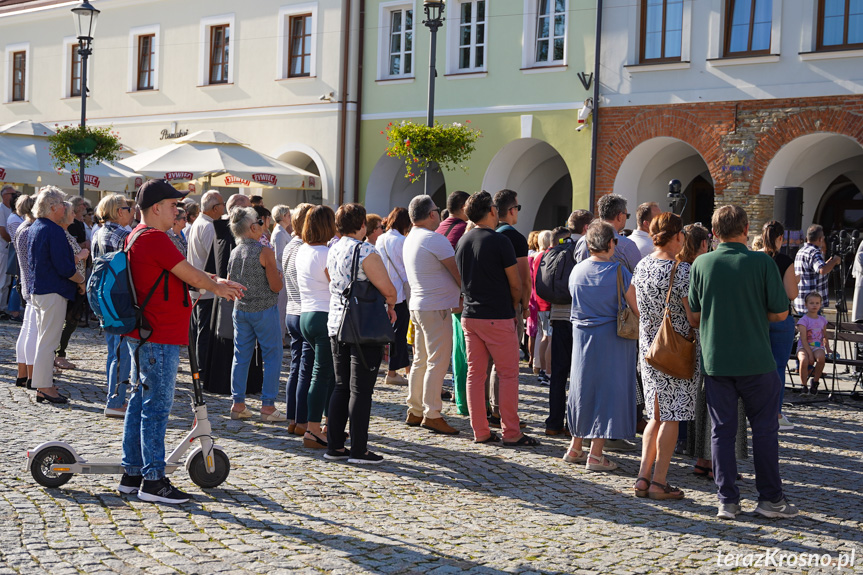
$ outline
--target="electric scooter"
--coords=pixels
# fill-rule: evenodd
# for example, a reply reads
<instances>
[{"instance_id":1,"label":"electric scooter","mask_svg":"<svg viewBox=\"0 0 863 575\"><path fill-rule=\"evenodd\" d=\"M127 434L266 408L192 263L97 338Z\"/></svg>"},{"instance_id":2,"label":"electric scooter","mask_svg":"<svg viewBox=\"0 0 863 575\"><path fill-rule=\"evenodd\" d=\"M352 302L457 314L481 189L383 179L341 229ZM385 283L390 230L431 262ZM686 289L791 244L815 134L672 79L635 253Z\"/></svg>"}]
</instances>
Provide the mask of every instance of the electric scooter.
<instances>
[{"instance_id":1,"label":"electric scooter","mask_svg":"<svg viewBox=\"0 0 863 575\"><path fill-rule=\"evenodd\" d=\"M195 418L192 429L166 459L165 475L169 475L180 467L182 457L188 450L192 449L185 461L185 467L192 481L202 488L215 488L224 482L229 475L230 467L229 459L222 447L214 443L205 403L202 392L194 349L189 346L189 357L194 395L190 397ZM124 470L119 460L84 460L67 442L49 441L27 451L25 461L26 465L36 482L45 487L56 488L68 482L74 474L123 474ZM191 448L198 439L201 444Z\"/></svg>"}]
</instances>

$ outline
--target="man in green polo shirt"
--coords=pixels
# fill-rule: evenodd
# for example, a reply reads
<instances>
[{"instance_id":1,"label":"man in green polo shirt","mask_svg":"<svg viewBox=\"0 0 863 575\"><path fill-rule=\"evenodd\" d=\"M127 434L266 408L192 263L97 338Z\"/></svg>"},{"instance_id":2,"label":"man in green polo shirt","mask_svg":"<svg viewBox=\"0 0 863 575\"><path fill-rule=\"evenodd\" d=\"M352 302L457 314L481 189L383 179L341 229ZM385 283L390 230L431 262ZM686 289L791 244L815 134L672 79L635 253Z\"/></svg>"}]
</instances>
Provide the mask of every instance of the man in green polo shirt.
<instances>
[{"instance_id":1,"label":"man in green polo shirt","mask_svg":"<svg viewBox=\"0 0 863 575\"><path fill-rule=\"evenodd\" d=\"M779 472L778 451L778 417L781 385L769 342L769 322L784 320L788 312L788 299L775 263L765 253L748 250L747 243L749 224L745 211L737 206L723 206L715 211L712 220L713 233L721 242L715 251L698 257L691 269L689 304L699 323L706 378L705 387L708 410L711 416L713 469L720 502L718 516L733 519L740 513L740 492L736 485L737 467L735 452L738 397L742 399L752 430L753 451L759 501L755 512L772 518L793 517L798 510L786 501Z\"/></svg>"}]
</instances>

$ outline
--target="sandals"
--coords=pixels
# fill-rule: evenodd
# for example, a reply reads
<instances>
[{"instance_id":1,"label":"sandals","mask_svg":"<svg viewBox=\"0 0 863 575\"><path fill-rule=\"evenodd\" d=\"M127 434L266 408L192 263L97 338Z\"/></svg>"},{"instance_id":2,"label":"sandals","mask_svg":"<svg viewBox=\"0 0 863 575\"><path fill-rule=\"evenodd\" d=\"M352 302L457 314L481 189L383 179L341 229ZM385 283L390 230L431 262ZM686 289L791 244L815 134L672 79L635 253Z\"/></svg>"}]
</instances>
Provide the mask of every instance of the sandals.
<instances>
[{"instance_id":1,"label":"sandals","mask_svg":"<svg viewBox=\"0 0 863 575\"><path fill-rule=\"evenodd\" d=\"M328 447L328 443L310 431L306 431L306 432L303 438L303 447L307 448L320 449L325 449Z\"/></svg>"},{"instance_id":2,"label":"sandals","mask_svg":"<svg viewBox=\"0 0 863 575\"><path fill-rule=\"evenodd\" d=\"M617 469L618 465L613 461L603 455L598 458L591 454L589 454L585 466L587 471L607 472Z\"/></svg>"},{"instance_id":3,"label":"sandals","mask_svg":"<svg viewBox=\"0 0 863 575\"><path fill-rule=\"evenodd\" d=\"M238 412L231 409L230 416L230 420L238 420L249 419L255 416L247 407L242 411Z\"/></svg>"},{"instance_id":4,"label":"sandals","mask_svg":"<svg viewBox=\"0 0 863 575\"><path fill-rule=\"evenodd\" d=\"M651 482L646 478L642 477L638 477L633 488L635 493L635 496L641 498L647 498L649 493L649 486ZM638 489L637 485L642 481L648 484L648 489Z\"/></svg>"},{"instance_id":5,"label":"sandals","mask_svg":"<svg viewBox=\"0 0 863 575\"><path fill-rule=\"evenodd\" d=\"M483 440L475 440L474 443L486 444L491 443L495 443L499 441L500 441L500 437L495 433L491 430L489 437Z\"/></svg>"},{"instance_id":6,"label":"sandals","mask_svg":"<svg viewBox=\"0 0 863 575\"><path fill-rule=\"evenodd\" d=\"M693 474L699 477L711 478L709 475L713 473L711 468L698 465L694 465L694 469Z\"/></svg>"},{"instance_id":7,"label":"sandals","mask_svg":"<svg viewBox=\"0 0 863 575\"><path fill-rule=\"evenodd\" d=\"M514 442L510 442L504 441L503 444L506 447L536 446L540 445L536 439L526 435L527 434L522 434L521 438Z\"/></svg>"},{"instance_id":8,"label":"sandals","mask_svg":"<svg viewBox=\"0 0 863 575\"><path fill-rule=\"evenodd\" d=\"M649 499L656 500L678 500L684 498L684 492L677 488L669 485L651 481L650 485L656 486L662 488L661 492L648 491L647 495Z\"/></svg>"},{"instance_id":9,"label":"sandals","mask_svg":"<svg viewBox=\"0 0 863 575\"><path fill-rule=\"evenodd\" d=\"M576 464L586 463L588 454L584 451L575 451L567 448L567 451L562 458L564 462Z\"/></svg>"},{"instance_id":10,"label":"sandals","mask_svg":"<svg viewBox=\"0 0 863 575\"><path fill-rule=\"evenodd\" d=\"M705 466L694 465L694 471L692 472L695 476L707 479L712 480L714 479L713 472L712 468L704 467ZM741 480L744 478L739 472L736 477L736 480Z\"/></svg>"}]
</instances>

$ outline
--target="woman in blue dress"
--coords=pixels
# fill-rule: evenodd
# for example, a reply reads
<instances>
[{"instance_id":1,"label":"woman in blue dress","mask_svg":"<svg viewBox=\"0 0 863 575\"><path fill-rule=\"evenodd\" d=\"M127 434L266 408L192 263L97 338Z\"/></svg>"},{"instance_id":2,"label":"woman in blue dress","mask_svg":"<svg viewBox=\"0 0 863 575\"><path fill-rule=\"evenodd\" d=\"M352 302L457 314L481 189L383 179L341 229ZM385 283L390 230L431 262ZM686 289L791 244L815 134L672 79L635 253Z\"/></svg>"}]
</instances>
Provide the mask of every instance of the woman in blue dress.
<instances>
[{"instance_id":1,"label":"woman in blue dress","mask_svg":"<svg viewBox=\"0 0 863 575\"><path fill-rule=\"evenodd\" d=\"M603 455L604 440L634 438L636 419L636 341L619 337L617 333L618 298L617 291L618 273L622 274L622 299L637 313L635 290L631 284L632 274L617 262L612 261L616 245L614 229L610 224L596 219L588 228L585 239L591 256L574 267L569 280L569 288L573 299L571 315L573 326L572 362L567 414L572 441L563 459L571 463L584 463L587 471L613 471L618 465ZM583 451L583 438L591 438L590 453Z\"/></svg>"}]
</instances>

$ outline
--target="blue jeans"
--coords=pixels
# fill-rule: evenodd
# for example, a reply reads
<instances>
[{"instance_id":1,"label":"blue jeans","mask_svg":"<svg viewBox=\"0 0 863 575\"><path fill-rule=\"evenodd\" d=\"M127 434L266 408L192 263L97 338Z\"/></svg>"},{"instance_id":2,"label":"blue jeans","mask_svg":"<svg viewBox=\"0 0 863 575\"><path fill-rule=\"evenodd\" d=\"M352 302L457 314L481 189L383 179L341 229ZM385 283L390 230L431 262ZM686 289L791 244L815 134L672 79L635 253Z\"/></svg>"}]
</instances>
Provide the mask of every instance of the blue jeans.
<instances>
[{"instance_id":1,"label":"blue jeans","mask_svg":"<svg viewBox=\"0 0 863 575\"><path fill-rule=\"evenodd\" d=\"M311 345L304 338L300 329L300 316L287 314L286 319L286 327L291 339L291 353L290 372L287 384L287 418L301 424L306 424L308 420L308 409L307 405L308 393L311 382L311 376L314 360L314 351Z\"/></svg>"},{"instance_id":2,"label":"blue jeans","mask_svg":"<svg viewBox=\"0 0 863 575\"><path fill-rule=\"evenodd\" d=\"M787 318L780 322L771 322L769 325L769 334L772 353L777 365L777 373L782 384L780 391L780 413L782 403L784 399L786 367L790 357L796 330L795 318L789 314Z\"/></svg>"},{"instance_id":3,"label":"blue jeans","mask_svg":"<svg viewBox=\"0 0 863 575\"><path fill-rule=\"evenodd\" d=\"M108 387L106 408L122 408L126 401L127 385L130 379L131 358L128 347L122 336L104 332L107 348L106 372Z\"/></svg>"},{"instance_id":4,"label":"blue jeans","mask_svg":"<svg viewBox=\"0 0 863 575\"><path fill-rule=\"evenodd\" d=\"M281 367L282 351L279 321L278 306L273 306L261 312L245 312L235 308L233 312L234 340L234 351L231 372L231 390L234 403L245 403L245 397L249 366L255 352L255 342L257 341L261 348L263 363L263 381L261 399L263 406L273 406L278 392Z\"/></svg>"},{"instance_id":5,"label":"blue jeans","mask_svg":"<svg viewBox=\"0 0 863 575\"><path fill-rule=\"evenodd\" d=\"M180 346L167 344L145 343L139 350L140 368L140 385L131 396L126 412L124 424L122 465L127 474L134 476L143 475L144 479L153 481L161 479L165 476L165 433L170 412L172 407L176 380L179 364ZM139 343L137 339L127 339L126 344L132 359L132 374L137 370L134 353Z\"/></svg>"}]
</instances>

